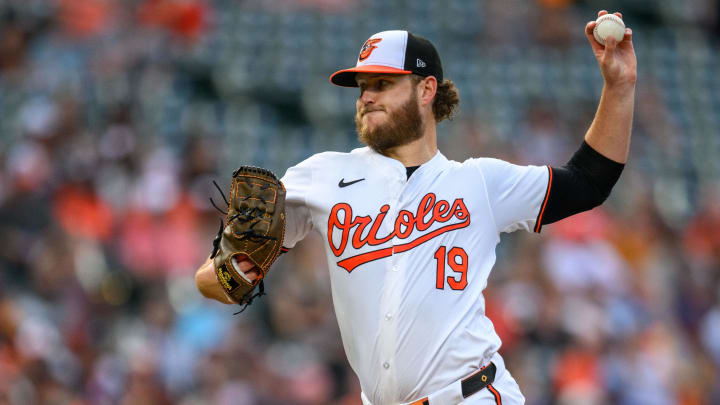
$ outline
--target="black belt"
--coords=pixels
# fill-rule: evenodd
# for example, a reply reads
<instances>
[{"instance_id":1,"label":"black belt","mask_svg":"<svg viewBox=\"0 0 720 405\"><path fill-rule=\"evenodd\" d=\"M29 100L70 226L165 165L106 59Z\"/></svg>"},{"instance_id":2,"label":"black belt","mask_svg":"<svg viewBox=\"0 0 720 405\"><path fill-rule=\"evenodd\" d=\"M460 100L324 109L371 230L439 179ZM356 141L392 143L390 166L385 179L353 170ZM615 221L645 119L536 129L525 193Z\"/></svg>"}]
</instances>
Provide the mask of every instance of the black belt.
<instances>
[{"instance_id":1,"label":"black belt","mask_svg":"<svg viewBox=\"0 0 720 405\"><path fill-rule=\"evenodd\" d=\"M466 398L485 388L489 385L493 383L497 369L494 363L490 362L489 364L471 375L461 380L461 389L463 398ZM410 405L429 405L429 401L427 397L414 402Z\"/></svg>"}]
</instances>

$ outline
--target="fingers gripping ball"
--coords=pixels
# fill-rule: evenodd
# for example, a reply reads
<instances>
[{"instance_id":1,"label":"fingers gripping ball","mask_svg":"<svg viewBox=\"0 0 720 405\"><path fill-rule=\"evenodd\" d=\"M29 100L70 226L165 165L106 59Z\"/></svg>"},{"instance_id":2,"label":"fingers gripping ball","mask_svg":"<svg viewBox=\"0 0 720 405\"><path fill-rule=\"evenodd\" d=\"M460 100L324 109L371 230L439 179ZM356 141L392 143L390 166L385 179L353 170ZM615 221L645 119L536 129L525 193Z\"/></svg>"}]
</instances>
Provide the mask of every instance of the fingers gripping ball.
<instances>
[{"instance_id":1,"label":"fingers gripping ball","mask_svg":"<svg viewBox=\"0 0 720 405\"><path fill-rule=\"evenodd\" d=\"M249 305L255 297L263 294L263 279L281 251L285 229L285 187L273 173L265 169L248 166L242 166L234 172L232 182L225 225L221 229L213 244L212 258L217 279L229 297L239 304ZM244 276L236 264L243 260L248 260L254 264L258 270L259 276L253 282ZM254 289L259 286L260 293L254 294Z\"/></svg>"},{"instance_id":2,"label":"fingers gripping ball","mask_svg":"<svg viewBox=\"0 0 720 405\"><path fill-rule=\"evenodd\" d=\"M596 22L593 32L594 38L604 47L607 37L611 36L615 38L617 42L622 41L625 33L625 25L621 18L613 14L606 14L599 17Z\"/></svg>"}]
</instances>

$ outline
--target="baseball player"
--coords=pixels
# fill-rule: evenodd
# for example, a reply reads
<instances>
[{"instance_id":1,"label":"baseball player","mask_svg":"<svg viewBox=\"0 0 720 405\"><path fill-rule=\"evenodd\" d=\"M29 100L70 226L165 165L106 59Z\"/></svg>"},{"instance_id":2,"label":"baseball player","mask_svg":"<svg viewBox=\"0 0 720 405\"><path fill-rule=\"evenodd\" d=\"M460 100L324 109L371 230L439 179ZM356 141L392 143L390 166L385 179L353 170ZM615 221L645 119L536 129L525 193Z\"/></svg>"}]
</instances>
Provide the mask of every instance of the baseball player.
<instances>
[{"instance_id":1,"label":"baseball player","mask_svg":"<svg viewBox=\"0 0 720 405\"><path fill-rule=\"evenodd\" d=\"M459 98L451 81L444 79L440 56L430 41L406 31L384 31L371 36L361 48L355 67L338 71L329 78L334 85L359 88L355 118L359 139L368 146L347 153L321 152L290 168L281 180L286 188L284 249L290 249L313 229L323 236L334 305L348 361L361 382L363 404L523 404L525 399L498 352L501 342L485 312L483 292L493 265L500 233L518 230L540 232L542 226L602 204L621 174L628 155L637 67L629 28L620 42L609 39L604 47L593 38L594 21L586 24L585 31L605 81L598 110L581 146L564 167L520 166L492 158L473 158L460 163L448 159L437 149L436 124L453 113ZM205 296L227 303L232 302L218 285L210 260L196 272L196 285ZM241 261L232 265L250 281L259 277L253 262Z\"/></svg>"}]
</instances>

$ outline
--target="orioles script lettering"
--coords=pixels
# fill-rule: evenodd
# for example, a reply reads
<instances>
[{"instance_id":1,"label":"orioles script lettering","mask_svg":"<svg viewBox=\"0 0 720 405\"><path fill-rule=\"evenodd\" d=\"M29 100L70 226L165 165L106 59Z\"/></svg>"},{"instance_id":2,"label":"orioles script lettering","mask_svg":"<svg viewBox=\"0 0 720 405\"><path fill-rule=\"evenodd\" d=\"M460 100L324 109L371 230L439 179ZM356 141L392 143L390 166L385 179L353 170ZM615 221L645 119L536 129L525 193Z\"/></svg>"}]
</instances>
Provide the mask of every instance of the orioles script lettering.
<instances>
[{"instance_id":1,"label":"orioles script lettering","mask_svg":"<svg viewBox=\"0 0 720 405\"><path fill-rule=\"evenodd\" d=\"M337 203L331 209L328 221L328 241L331 249L336 257L341 256L350 242L353 249L360 249L367 245L372 246L381 245L395 238L403 240L409 238L415 229L422 232L431 228L433 224L447 222L454 218L460 221L443 226L422 234L410 241L384 248L365 252L342 260L336 264L350 272L358 266L365 263L409 250L435 237L447 232L466 227L470 224L470 216L462 198L455 199L452 204L445 200L438 200L434 193L428 193L421 200L415 212L404 210L399 211L395 220L393 229L389 234L382 236L378 234L390 208L387 204L383 205L375 217L367 216L353 216L352 207L347 203ZM335 245L333 237L339 233L339 244Z\"/></svg>"}]
</instances>

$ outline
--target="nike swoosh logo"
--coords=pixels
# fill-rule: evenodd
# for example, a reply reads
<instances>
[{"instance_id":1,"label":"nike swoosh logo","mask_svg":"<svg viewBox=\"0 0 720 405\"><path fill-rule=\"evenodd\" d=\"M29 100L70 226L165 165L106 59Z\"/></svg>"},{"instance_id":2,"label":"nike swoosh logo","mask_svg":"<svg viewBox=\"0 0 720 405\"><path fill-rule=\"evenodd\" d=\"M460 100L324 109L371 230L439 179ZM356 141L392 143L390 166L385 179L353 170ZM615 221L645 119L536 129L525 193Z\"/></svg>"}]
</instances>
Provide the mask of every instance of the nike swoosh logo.
<instances>
[{"instance_id":1,"label":"nike swoosh logo","mask_svg":"<svg viewBox=\"0 0 720 405\"><path fill-rule=\"evenodd\" d=\"M344 177L343 180L342 178L338 184L338 186L341 188L346 187L359 182L365 180L365 178L363 178L356 180L348 182L344 182Z\"/></svg>"}]
</instances>

